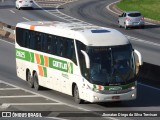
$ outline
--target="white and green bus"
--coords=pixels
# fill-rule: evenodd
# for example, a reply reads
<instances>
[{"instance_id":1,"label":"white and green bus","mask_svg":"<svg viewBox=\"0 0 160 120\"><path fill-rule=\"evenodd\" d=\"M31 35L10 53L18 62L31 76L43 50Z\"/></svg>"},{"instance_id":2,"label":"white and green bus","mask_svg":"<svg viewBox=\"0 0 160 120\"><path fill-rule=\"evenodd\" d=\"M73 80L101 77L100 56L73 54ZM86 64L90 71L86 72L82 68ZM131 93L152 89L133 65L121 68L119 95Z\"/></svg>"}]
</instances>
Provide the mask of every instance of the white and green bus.
<instances>
[{"instance_id":1,"label":"white and green bus","mask_svg":"<svg viewBox=\"0 0 160 120\"><path fill-rule=\"evenodd\" d=\"M39 90L41 86L61 92L70 95L74 97L75 102L80 103L84 101L94 102L117 101L132 100L136 98L137 87L136 76L138 67L137 66L137 60L139 65L142 65L142 60L141 55L138 51L133 49L131 44L125 36L121 33L113 29L95 26L90 26L73 23L66 23L55 21L33 21L31 22L26 22L18 23L16 27L16 39L15 43L16 53L16 60L17 76L24 80L26 80L29 86L29 87L33 87L37 90Z\"/></svg>"}]
</instances>

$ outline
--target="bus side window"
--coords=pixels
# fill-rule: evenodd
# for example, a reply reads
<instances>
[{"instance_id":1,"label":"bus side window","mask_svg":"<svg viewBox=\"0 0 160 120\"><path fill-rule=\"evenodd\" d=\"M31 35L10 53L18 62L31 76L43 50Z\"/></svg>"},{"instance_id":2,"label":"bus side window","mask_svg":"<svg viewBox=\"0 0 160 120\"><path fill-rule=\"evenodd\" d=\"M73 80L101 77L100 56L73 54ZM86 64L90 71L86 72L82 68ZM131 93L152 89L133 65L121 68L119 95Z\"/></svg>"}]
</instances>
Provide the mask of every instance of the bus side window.
<instances>
[{"instance_id":1,"label":"bus side window","mask_svg":"<svg viewBox=\"0 0 160 120\"><path fill-rule=\"evenodd\" d=\"M40 38L41 50L43 52L47 52L47 37L49 37L45 34L40 33L42 34L40 34Z\"/></svg>"},{"instance_id":2,"label":"bus side window","mask_svg":"<svg viewBox=\"0 0 160 120\"><path fill-rule=\"evenodd\" d=\"M37 32L36 31L35 40L35 50L41 51L41 42L40 38L41 34Z\"/></svg>"},{"instance_id":3,"label":"bus side window","mask_svg":"<svg viewBox=\"0 0 160 120\"><path fill-rule=\"evenodd\" d=\"M51 52L53 55L57 55L57 48L58 40L56 36L53 36L52 38L51 45L52 43Z\"/></svg>"},{"instance_id":4,"label":"bus side window","mask_svg":"<svg viewBox=\"0 0 160 120\"><path fill-rule=\"evenodd\" d=\"M60 43L59 56L64 57L64 51L63 53L64 45L64 40L61 36L60 41Z\"/></svg>"},{"instance_id":5,"label":"bus side window","mask_svg":"<svg viewBox=\"0 0 160 120\"><path fill-rule=\"evenodd\" d=\"M85 62L85 58L83 54L82 55L81 50L85 50L86 48L86 47L82 42L78 41L76 41L77 48L79 61L80 65L81 72L83 76L88 78L88 75L86 76L87 71Z\"/></svg>"},{"instance_id":6,"label":"bus side window","mask_svg":"<svg viewBox=\"0 0 160 120\"><path fill-rule=\"evenodd\" d=\"M57 56L61 56L61 52L62 48L61 43L62 41L60 37L57 37L57 43L56 50L56 54Z\"/></svg>"},{"instance_id":7,"label":"bus side window","mask_svg":"<svg viewBox=\"0 0 160 120\"><path fill-rule=\"evenodd\" d=\"M68 46L68 42L67 38L63 38L63 39L61 43L61 56L65 58L67 57Z\"/></svg>"},{"instance_id":8,"label":"bus side window","mask_svg":"<svg viewBox=\"0 0 160 120\"><path fill-rule=\"evenodd\" d=\"M24 30L23 35L23 43L24 47L29 48L30 46L30 40L29 31L28 30Z\"/></svg>"},{"instance_id":9,"label":"bus side window","mask_svg":"<svg viewBox=\"0 0 160 120\"><path fill-rule=\"evenodd\" d=\"M23 40L23 31L25 31L21 28L18 28L17 26L16 31L16 40L19 45L23 47L24 47Z\"/></svg>"},{"instance_id":10,"label":"bus side window","mask_svg":"<svg viewBox=\"0 0 160 120\"><path fill-rule=\"evenodd\" d=\"M32 31L30 34L30 41L33 41L31 42L30 43L30 47L31 49L35 49L35 32Z\"/></svg>"},{"instance_id":11,"label":"bus side window","mask_svg":"<svg viewBox=\"0 0 160 120\"><path fill-rule=\"evenodd\" d=\"M74 41L70 39L69 38L68 42L67 55L67 59L68 57L71 61L72 60L76 65L77 63L75 52Z\"/></svg>"},{"instance_id":12,"label":"bus side window","mask_svg":"<svg viewBox=\"0 0 160 120\"><path fill-rule=\"evenodd\" d=\"M52 48L52 36L50 34L48 37L47 35L46 46L46 52L48 53L52 53L53 49Z\"/></svg>"}]
</instances>

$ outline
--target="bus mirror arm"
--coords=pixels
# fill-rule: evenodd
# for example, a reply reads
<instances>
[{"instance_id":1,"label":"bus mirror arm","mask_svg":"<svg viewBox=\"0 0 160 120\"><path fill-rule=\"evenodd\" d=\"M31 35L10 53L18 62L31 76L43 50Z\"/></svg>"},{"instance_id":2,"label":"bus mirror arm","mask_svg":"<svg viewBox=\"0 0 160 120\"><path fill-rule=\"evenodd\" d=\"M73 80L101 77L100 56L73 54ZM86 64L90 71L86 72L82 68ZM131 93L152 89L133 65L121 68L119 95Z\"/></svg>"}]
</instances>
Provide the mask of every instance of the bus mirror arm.
<instances>
[{"instance_id":1,"label":"bus mirror arm","mask_svg":"<svg viewBox=\"0 0 160 120\"><path fill-rule=\"evenodd\" d=\"M142 65L143 65L142 55L141 54L138 50L134 49L134 53L137 54L140 67Z\"/></svg>"},{"instance_id":2,"label":"bus mirror arm","mask_svg":"<svg viewBox=\"0 0 160 120\"><path fill-rule=\"evenodd\" d=\"M90 66L90 60L88 55L85 51L81 50L82 54L84 55L86 64L86 68L88 68L89 70Z\"/></svg>"}]
</instances>

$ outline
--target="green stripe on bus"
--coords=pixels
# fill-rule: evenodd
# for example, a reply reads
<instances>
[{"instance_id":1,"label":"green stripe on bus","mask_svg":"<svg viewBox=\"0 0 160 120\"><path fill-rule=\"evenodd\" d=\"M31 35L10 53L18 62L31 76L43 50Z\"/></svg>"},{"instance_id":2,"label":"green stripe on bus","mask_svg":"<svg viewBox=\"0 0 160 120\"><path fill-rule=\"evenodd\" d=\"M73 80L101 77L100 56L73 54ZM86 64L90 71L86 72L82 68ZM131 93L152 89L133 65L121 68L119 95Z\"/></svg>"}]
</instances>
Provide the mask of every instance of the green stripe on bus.
<instances>
[{"instance_id":1,"label":"green stripe on bus","mask_svg":"<svg viewBox=\"0 0 160 120\"><path fill-rule=\"evenodd\" d=\"M44 59L43 55L40 55L41 64L40 62L40 64L44 66Z\"/></svg>"},{"instance_id":2,"label":"green stripe on bus","mask_svg":"<svg viewBox=\"0 0 160 120\"><path fill-rule=\"evenodd\" d=\"M26 61L30 61L30 53L24 50L18 49L16 49L16 58L21 59Z\"/></svg>"},{"instance_id":3,"label":"green stripe on bus","mask_svg":"<svg viewBox=\"0 0 160 120\"><path fill-rule=\"evenodd\" d=\"M53 58L49 57L48 61L49 65L48 67L51 68L65 72L73 74L73 63L71 63L66 61ZM29 62L35 63L35 57L33 52L29 52L24 50L18 49L16 49L16 57L17 59L21 59ZM45 60L44 62L44 56L42 55L40 55L40 61L41 59L40 65L44 66L44 65ZM46 67L45 69L47 69Z\"/></svg>"},{"instance_id":4,"label":"green stripe on bus","mask_svg":"<svg viewBox=\"0 0 160 120\"><path fill-rule=\"evenodd\" d=\"M34 53L30 52L30 62L34 63Z\"/></svg>"},{"instance_id":5,"label":"green stripe on bus","mask_svg":"<svg viewBox=\"0 0 160 120\"><path fill-rule=\"evenodd\" d=\"M109 86L104 86L104 90L109 90Z\"/></svg>"},{"instance_id":6,"label":"green stripe on bus","mask_svg":"<svg viewBox=\"0 0 160 120\"><path fill-rule=\"evenodd\" d=\"M96 85L94 83L93 85L93 89L96 89Z\"/></svg>"},{"instance_id":7,"label":"green stripe on bus","mask_svg":"<svg viewBox=\"0 0 160 120\"><path fill-rule=\"evenodd\" d=\"M45 67L43 67L44 77L47 77L47 68Z\"/></svg>"},{"instance_id":8,"label":"green stripe on bus","mask_svg":"<svg viewBox=\"0 0 160 120\"><path fill-rule=\"evenodd\" d=\"M74 64L70 63L70 73L74 74L73 73L73 65Z\"/></svg>"},{"instance_id":9,"label":"green stripe on bus","mask_svg":"<svg viewBox=\"0 0 160 120\"><path fill-rule=\"evenodd\" d=\"M69 62L68 61L68 66L67 64L68 69L68 73L72 73L73 75L73 64Z\"/></svg>"}]
</instances>

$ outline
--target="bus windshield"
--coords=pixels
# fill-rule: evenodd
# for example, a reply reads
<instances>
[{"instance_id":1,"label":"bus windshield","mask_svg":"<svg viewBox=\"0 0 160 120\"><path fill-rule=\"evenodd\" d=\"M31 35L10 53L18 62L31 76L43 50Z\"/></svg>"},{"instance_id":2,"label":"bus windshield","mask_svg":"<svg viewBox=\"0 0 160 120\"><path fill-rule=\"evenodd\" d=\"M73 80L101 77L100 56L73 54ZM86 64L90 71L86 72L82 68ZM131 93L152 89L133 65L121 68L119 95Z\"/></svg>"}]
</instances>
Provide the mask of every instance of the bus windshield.
<instances>
[{"instance_id":1,"label":"bus windshield","mask_svg":"<svg viewBox=\"0 0 160 120\"><path fill-rule=\"evenodd\" d=\"M125 84L134 79L136 73L135 72L135 65L134 61L133 52L131 45L122 45L122 46L104 47L87 47L87 52L89 56L90 60L90 65L89 76L90 82L94 83L92 84L105 85L110 85L121 84Z\"/></svg>"}]
</instances>

